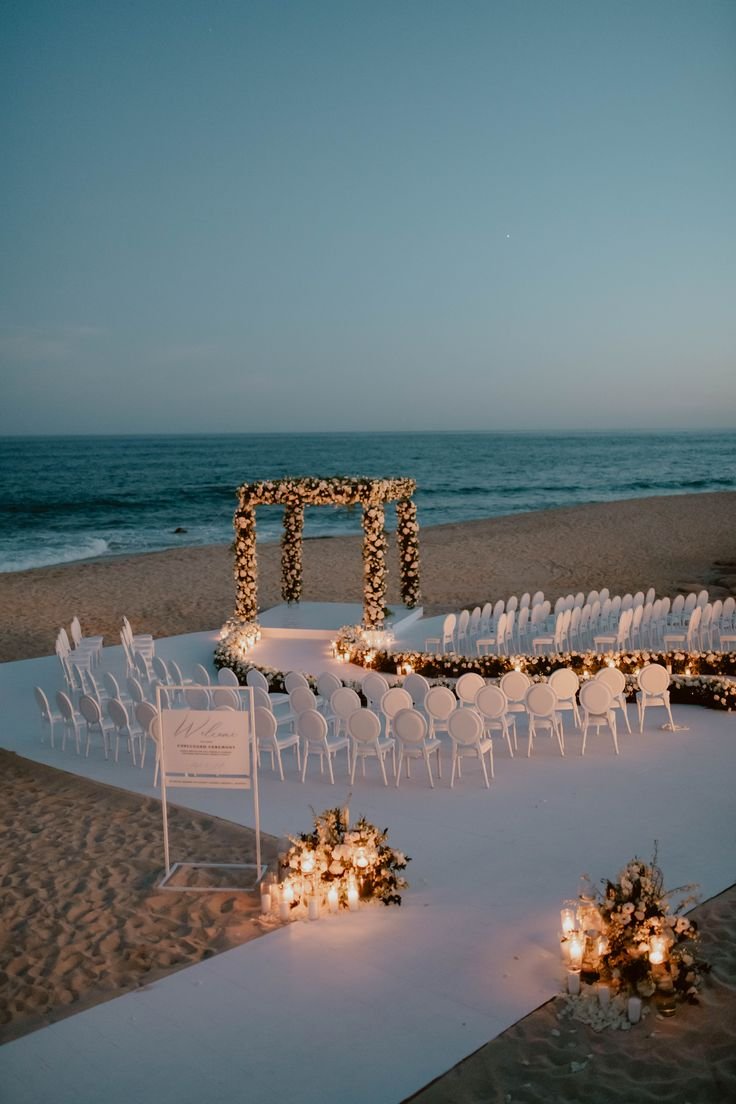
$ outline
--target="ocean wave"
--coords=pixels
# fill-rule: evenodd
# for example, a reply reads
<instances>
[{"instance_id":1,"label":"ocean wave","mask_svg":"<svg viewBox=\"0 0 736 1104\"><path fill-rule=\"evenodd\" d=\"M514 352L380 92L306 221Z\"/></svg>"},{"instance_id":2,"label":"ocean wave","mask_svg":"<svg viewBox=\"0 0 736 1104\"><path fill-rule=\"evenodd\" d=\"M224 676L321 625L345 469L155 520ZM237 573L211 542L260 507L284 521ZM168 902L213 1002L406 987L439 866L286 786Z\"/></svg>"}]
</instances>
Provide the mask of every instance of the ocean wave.
<instances>
[{"instance_id":1,"label":"ocean wave","mask_svg":"<svg viewBox=\"0 0 736 1104\"><path fill-rule=\"evenodd\" d=\"M75 545L50 546L44 549L36 549L3 556L0 552L0 573L18 572L35 568L44 567L102 556L110 550L109 542L101 538L89 538Z\"/></svg>"}]
</instances>

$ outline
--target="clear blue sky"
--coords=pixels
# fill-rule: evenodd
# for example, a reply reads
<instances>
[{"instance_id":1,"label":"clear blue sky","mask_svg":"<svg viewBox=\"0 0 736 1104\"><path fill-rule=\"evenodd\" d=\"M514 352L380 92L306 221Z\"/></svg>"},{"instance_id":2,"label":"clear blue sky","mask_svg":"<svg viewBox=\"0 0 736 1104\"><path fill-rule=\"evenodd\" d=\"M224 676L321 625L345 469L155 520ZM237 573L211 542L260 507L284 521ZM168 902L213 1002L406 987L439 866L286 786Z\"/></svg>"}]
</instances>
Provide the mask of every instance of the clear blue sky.
<instances>
[{"instance_id":1,"label":"clear blue sky","mask_svg":"<svg viewBox=\"0 0 736 1104\"><path fill-rule=\"evenodd\" d=\"M733 0L575 0L303 2L5 0L1 30L2 174L0 216L0 433L369 429L677 428L736 426L736 4Z\"/></svg>"}]
</instances>

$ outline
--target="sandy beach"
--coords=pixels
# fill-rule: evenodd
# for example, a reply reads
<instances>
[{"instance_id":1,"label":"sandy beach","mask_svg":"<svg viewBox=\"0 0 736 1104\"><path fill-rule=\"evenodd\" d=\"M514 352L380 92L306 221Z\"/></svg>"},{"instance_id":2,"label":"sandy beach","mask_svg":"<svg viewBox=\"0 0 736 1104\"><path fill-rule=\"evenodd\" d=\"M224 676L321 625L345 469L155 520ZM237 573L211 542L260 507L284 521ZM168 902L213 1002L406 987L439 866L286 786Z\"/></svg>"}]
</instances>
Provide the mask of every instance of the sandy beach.
<instances>
[{"instance_id":1,"label":"sandy beach","mask_svg":"<svg viewBox=\"0 0 736 1104\"><path fill-rule=\"evenodd\" d=\"M262 933L256 897L219 893L193 898L154 890L161 863L159 803L1 753L4 848L0 876L4 891L0 1018L0 1040L5 1041ZM549 595L606 585L614 592L654 587L664 595L706 586L714 596L736 592L736 493L717 493L600 504L438 527L421 533L424 605L430 613L527 590L542 589ZM736 1098L735 1024L736 1018L736 888L699 907L705 957L714 964L699 1007L682 1007L672 1021L652 1018L630 1033L599 1033L564 1017L561 999L534 1012L413 1098L425 1102L628 1102L662 1101L719 1102ZM88 633L104 633L108 644L117 643L120 616L127 613L135 629L165 636L216 628L233 613L232 553L218 546L72 564L0 576L0 599L5 614L0 651L3 661L51 654L56 629L78 613ZM332 538L304 542L304 600L361 600L360 538ZM196 838L214 860L253 854L251 831L180 809L173 821L178 843ZM259 547L261 607L279 602L279 547ZM393 548L389 562L393 588L398 575Z\"/></svg>"},{"instance_id":2,"label":"sandy beach","mask_svg":"<svg viewBox=\"0 0 736 1104\"><path fill-rule=\"evenodd\" d=\"M553 599L560 594L608 586L612 594L655 587L658 594L672 594L706 586L716 598L736 591L736 492L656 497L536 512L424 529L420 533L423 605L428 614L439 613L526 591L542 590ZM218 628L233 612L232 551L223 545L82 562L0 575L0 603L5 617L0 636L0 661L51 654L57 630L77 613L87 634L104 634L107 645L119 643L120 617L127 614L135 631L167 636ZM361 601L362 589L361 537L305 540L304 546L304 601ZM265 609L280 602L280 547L275 544L259 545L259 605ZM398 602L398 570L395 541L389 540L389 602Z\"/></svg>"}]
</instances>

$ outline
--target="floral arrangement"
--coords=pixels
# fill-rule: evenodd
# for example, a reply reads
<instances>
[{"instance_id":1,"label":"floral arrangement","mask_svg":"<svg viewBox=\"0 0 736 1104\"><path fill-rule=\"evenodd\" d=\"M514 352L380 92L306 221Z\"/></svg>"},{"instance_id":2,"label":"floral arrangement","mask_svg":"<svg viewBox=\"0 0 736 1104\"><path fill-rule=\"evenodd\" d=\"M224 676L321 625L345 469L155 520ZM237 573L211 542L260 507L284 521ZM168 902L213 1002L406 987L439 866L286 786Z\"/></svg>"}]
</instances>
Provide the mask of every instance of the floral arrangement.
<instances>
[{"instance_id":1,"label":"floral arrangement","mask_svg":"<svg viewBox=\"0 0 736 1104\"><path fill-rule=\"evenodd\" d=\"M238 491L238 507L234 517L235 546L236 617L246 622L255 620L257 613L257 574L255 508L259 505L284 505L284 529L282 537L282 598L288 603L299 601L302 593L302 539L304 508L309 505L361 505L363 509L364 552L364 618L366 629L380 628L383 623L386 586L384 504L397 501L399 554L401 567L401 600L411 609L419 602L419 559L416 508L411 498L416 488L415 480L405 478L389 479L304 477L255 482L241 486Z\"/></svg>"},{"instance_id":2,"label":"floral arrangement","mask_svg":"<svg viewBox=\"0 0 736 1104\"><path fill-rule=\"evenodd\" d=\"M409 885L399 872L405 869L410 859L387 844L388 830L381 831L362 817L350 828L348 807L328 809L314 816L314 827L311 832L289 837L292 846L281 861L286 874L282 890L288 885L295 906L312 893L336 890L339 907L348 907L351 885L365 898L381 901L386 905L401 904L400 891Z\"/></svg>"},{"instance_id":3,"label":"floral arrangement","mask_svg":"<svg viewBox=\"0 0 736 1104\"><path fill-rule=\"evenodd\" d=\"M708 965L697 957L695 946L699 937L696 923L682 913L697 902L696 886L688 885L666 891L662 872L657 863L657 843L650 863L635 857L618 873L615 881L604 879L602 892L580 895L577 912L577 923L585 940L582 968L612 985L616 992L648 998L657 992L668 992L697 1004L697 992Z\"/></svg>"}]
</instances>

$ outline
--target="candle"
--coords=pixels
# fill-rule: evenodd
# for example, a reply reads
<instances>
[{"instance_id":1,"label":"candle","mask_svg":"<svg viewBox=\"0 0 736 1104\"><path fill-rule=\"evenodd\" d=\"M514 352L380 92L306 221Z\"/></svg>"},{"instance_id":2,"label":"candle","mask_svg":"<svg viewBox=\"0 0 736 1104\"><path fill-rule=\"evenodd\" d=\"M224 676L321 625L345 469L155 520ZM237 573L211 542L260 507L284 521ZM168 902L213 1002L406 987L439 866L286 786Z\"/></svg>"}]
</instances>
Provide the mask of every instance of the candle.
<instances>
[{"instance_id":1,"label":"candle","mask_svg":"<svg viewBox=\"0 0 736 1104\"><path fill-rule=\"evenodd\" d=\"M635 1024L640 1022L642 1005L641 999L635 996L629 998L627 1005L627 1016L630 1023Z\"/></svg>"},{"instance_id":2,"label":"candle","mask_svg":"<svg viewBox=\"0 0 736 1104\"><path fill-rule=\"evenodd\" d=\"M597 992L599 1004L602 1009L608 1008L610 1003L610 989L608 985L601 983L597 987Z\"/></svg>"},{"instance_id":3,"label":"candle","mask_svg":"<svg viewBox=\"0 0 736 1104\"><path fill-rule=\"evenodd\" d=\"M569 960L571 968L579 970L582 964L585 945L585 941L583 935L578 931L574 931L570 933L569 944Z\"/></svg>"},{"instance_id":4,"label":"candle","mask_svg":"<svg viewBox=\"0 0 736 1104\"><path fill-rule=\"evenodd\" d=\"M652 936L650 942L649 959L651 966L659 966L664 963L666 955L666 938L661 936Z\"/></svg>"},{"instance_id":5,"label":"candle","mask_svg":"<svg viewBox=\"0 0 736 1104\"><path fill-rule=\"evenodd\" d=\"M563 907L560 914L561 918L561 926L563 935L567 935L575 929L575 908L570 906L570 904L566 902L565 907Z\"/></svg>"},{"instance_id":6,"label":"candle","mask_svg":"<svg viewBox=\"0 0 736 1104\"><path fill-rule=\"evenodd\" d=\"M290 909L290 905L286 901L282 899L279 906L279 918L281 921L285 921L289 919Z\"/></svg>"},{"instance_id":7,"label":"candle","mask_svg":"<svg viewBox=\"0 0 736 1104\"><path fill-rule=\"evenodd\" d=\"M310 852L305 852L302 857L301 866L303 874L310 874L314 871L315 865L314 855Z\"/></svg>"},{"instance_id":8,"label":"candle","mask_svg":"<svg viewBox=\"0 0 736 1104\"><path fill-rule=\"evenodd\" d=\"M270 913L271 910L272 900L270 892L263 892L261 896L261 911L263 915Z\"/></svg>"},{"instance_id":9,"label":"candle","mask_svg":"<svg viewBox=\"0 0 736 1104\"><path fill-rule=\"evenodd\" d=\"M282 903L287 905L289 907L294 903L294 889L292 883L287 881L283 884Z\"/></svg>"},{"instance_id":10,"label":"candle","mask_svg":"<svg viewBox=\"0 0 736 1104\"><path fill-rule=\"evenodd\" d=\"M347 895L348 906L350 911L357 911L358 907L358 890L357 885L353 879L348 882Z\"/></svg>"},{"instance_id":11,"label":"candle","mask_svg":"<svg viewBox=\"0 0 736 1104\"><path fill-rule=\"evenodd\" d=\"M355 865L364 870L368 865L368 860L365 849L362 847L358 847L355 852Z\"/></svg>"},{"instance_id":12,"label":"candle","mask_svg":"<svg viewBox=\"0 0 736 1104\"><path fill-rule=\"evenodd\" d=\"M308 916L309 920L317 920L319 917L319 899L315 894L309 897L308 910Z\"/></svg>"},{"instance_id":13,"label":"candle","mask_svg":"<svg viewBox=\"0 0 736 1104\"><path fill-rule=\"evenodd\" d=\"M576 971L572 970L568 971L567 980L567 989L569 994L575 996L580 994L580 974Z\"/></svg>"},{"instance_id":14,"label":"candle","mask_svg":"<svg viewBox=\"0 0 736 1104\"><path fill-rule=\"evenodd\" d=\"M337 913L339 905L339 899L337 887L333 884L329 889L327 895L327 901L330 913Z\"/></svg>"}]
</instances>

